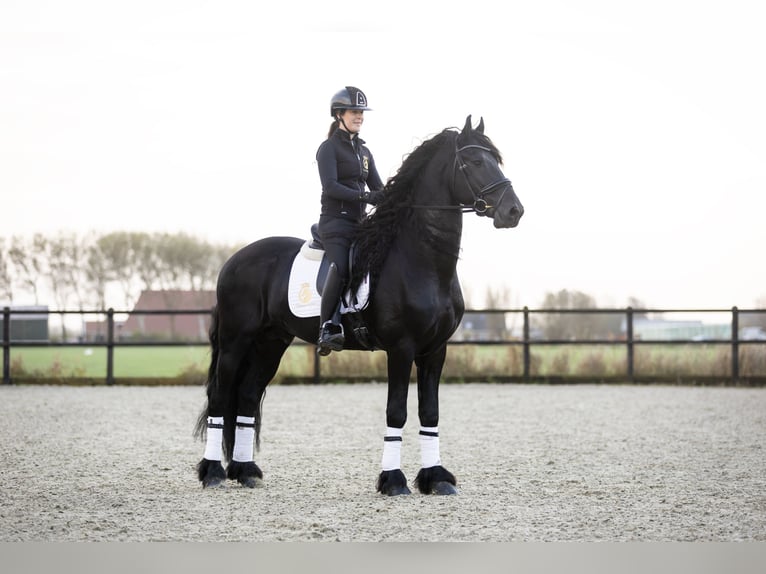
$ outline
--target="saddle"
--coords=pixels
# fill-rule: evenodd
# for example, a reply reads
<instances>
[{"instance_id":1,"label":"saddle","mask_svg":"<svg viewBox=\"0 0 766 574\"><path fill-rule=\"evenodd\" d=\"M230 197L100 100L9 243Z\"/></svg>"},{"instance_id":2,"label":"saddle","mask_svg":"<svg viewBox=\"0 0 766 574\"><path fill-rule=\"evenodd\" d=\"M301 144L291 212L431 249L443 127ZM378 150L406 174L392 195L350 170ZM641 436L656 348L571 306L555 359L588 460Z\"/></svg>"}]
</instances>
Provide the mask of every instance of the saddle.
<instances>
[{"instance_id":1,"label":"saddle","mask_svg":"<svg viewBox=\"0 0 766 574\"><path fill-rule=\"evenodd\" d=\"M293 260L288 285L288 302L290 310L296 317L303 318L320 317L321 296L330 263L325 256L325 252L318 234L317 223L311 227L311 239L305 242ZM359 342L367 348L373 348L366 328L359 313L369 305L369 276L367 276L354 293L347 289L342 295L340 309L342 315L347 315ZM349 269L353 263L354 254L356 247L354 243L349 254Z\"/></svg>"}]
</instances>

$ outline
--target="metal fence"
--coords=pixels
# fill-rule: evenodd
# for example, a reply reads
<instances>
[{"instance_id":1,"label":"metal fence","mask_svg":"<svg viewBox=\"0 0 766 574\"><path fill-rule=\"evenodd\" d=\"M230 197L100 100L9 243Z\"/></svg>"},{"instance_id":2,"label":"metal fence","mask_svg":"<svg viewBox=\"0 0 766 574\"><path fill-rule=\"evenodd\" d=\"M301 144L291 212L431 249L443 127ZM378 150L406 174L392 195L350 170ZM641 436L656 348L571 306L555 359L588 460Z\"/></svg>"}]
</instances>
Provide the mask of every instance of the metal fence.
<instances>
[{"instance_id":1,"label":"metal fence","mask_svg":"<svg viewBox=\"0 0 766 574\"><path fill-rule=\"evenodd\" d=\"M743 338L740 334L740 317L744 314L766 317L766 309L648 309L619 308L563 309L531 309L526 307L514 309L472 309L466 311L466 316L518 315L523 319L519 330L502 329L502 335L467 339L458 335L447 343L452 346L469 345L522 347L523 371L519 376L498 377L499 380L566 382L574 378L563 376L540 376L532 373L532 353L534 348L565 345L612 346L624 348L626 372L598 379L632 382L642 380L635 367L635 351L638 346L647 345L671 346L678 345L707 345L724 346L730 348L730 370L725 379L731 383L744 383L766 384L766 374L748 375L744 381L740 371L740 352L743 347L759 345L766 355L766 340L759 338ZM94 311L72 310L27 310L4 307L2 311L2 379L4 384L11 384L11 353L14 348L33 347L94 347L101 346L106 348L106 363L105 384L115 384L114 367L114 349L120 347L187 346L208 346L208 341L172 340L127 340L115 335L115 316L144 315L210 315L210 309L117 311L113 309ZM11 335L11 319L40 312L61 316L62 324L66 315L98 315L105 318L105 330L103 338L98 340L77 340L13 341ZM729 317L728 336L721 337L659 338L645 338L635 333L636 317L668 314L692 314L696 315L723 314ZM622 327L619 333L613 333L608 337L580 337L546 338L533 332L533 317L542 318L547 315L615 315L621 317ZM313 382L322 382L321 363L317 357L314 361ZM662 378L652 374L652 379ZM692 378L704 379L704 375Z\"/></svg>"}]
</instances>

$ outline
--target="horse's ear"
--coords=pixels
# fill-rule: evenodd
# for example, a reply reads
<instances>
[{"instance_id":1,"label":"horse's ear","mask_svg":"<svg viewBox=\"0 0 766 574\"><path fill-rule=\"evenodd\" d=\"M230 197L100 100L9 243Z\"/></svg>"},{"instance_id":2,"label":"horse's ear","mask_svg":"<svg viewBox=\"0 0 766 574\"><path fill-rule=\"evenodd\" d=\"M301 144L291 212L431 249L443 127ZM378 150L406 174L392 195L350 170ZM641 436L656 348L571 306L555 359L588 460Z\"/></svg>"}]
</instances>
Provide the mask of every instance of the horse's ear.
<instances>
[{"instance_id":1,"label":"horse's ear","mask_svg":"<svg viewBox=\"0 0 766 574\"><path fill-rule=\"evenodd\" d=\"M464 127L462 131L462 133L466 134L470 132L472 128L472 116L468 115L466 119L466 122Z\"/></svg>"},{"instance_id":2,"label":"horse's ear","mask_svg":"<svg viewBox=\"0 0 766 574\"><path fill-rule=\"evenodd\" d=\"M477 132L481 134L485 133L484 132L484 124L483 117L481 117L480 120L479 124L476 129Z\"/></svg>"}]
</instances>

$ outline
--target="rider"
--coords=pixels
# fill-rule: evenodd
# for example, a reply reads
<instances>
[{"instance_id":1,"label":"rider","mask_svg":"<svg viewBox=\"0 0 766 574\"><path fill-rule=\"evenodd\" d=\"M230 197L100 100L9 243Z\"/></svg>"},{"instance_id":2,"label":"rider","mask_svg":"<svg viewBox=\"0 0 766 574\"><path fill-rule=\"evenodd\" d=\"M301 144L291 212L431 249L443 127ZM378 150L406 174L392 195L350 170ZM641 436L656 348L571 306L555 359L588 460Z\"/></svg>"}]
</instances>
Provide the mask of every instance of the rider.
<instances>
[{"instance_id":1,"label":"rider","mask_svg":"<svg viewBox=\"0 0 766 574\"><path fill-rule=\"evenodd\" d=\"M332 97L330 106L333 119L327 138L319 147L316 156L322 189L321 200L321 213L318 226L318 232L331 265L323 290L320 310L319 355L325 355L343 348L344 336L340 318L340 298L349 274L349 252L352 240L359 225L366 213L365 204L377 205L382 193L383 185L371 153L359 135L364 118L364 112L369 110L365 94L356 87L347 86Z\"/></svg>"}]
</instances>

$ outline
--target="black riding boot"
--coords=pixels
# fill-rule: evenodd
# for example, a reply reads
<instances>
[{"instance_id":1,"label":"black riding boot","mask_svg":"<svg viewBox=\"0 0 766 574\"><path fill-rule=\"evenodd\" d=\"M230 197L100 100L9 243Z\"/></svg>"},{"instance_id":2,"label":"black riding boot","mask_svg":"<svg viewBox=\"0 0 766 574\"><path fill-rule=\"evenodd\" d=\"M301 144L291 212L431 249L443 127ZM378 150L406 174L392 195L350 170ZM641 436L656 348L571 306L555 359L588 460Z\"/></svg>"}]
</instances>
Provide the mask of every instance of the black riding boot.
<instances>
[{"instance_id":1,"label":"black riding boot","mask_svg":"<svg viewBox=\"0 0 766 574\"><path fill-rule=\"evenodd\" d=\"M320 312L320 328L318 342L318 353L322 356L329 355L331 351L339 351L343 349L344 337L340 314L340 301L342 285L335 263L331 263L322 293Z\"/></svg>"}]
</instances>

